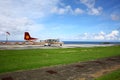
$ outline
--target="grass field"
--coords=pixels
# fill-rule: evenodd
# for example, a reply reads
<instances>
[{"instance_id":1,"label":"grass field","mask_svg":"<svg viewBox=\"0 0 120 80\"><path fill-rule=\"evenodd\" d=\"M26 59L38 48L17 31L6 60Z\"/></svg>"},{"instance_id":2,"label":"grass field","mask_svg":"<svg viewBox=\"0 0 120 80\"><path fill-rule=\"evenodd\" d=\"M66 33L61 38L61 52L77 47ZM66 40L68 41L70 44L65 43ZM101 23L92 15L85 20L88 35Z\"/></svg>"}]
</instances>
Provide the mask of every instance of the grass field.
<instances>
[{"instance_id":1,"label":"grass field","mask_svg":"<svg viewBox=\"0 0 120 80\"><path fill-rule=\"evenodd\" d=\"M107 74L96 79L94 80L120 80L120 69L118 70L117 70Z\"/></svg>"},{"instance_id":2,"label":"grass field","mask_svg":"<svg viewBox=\"0 0 120 80\"><path fill-rule=\"evenodd\" d=\"M9 72L13 71L22 70L38 68L46 66L49 66L61 64L67 64L76 62L92 60L100 58L104 58L107 57L120 55L120 46L114 46L110 47L102 47L86 48L68 48L52 49L38 49L22 50L0 50L0 73Z\"/></svg>"}]
</instances>

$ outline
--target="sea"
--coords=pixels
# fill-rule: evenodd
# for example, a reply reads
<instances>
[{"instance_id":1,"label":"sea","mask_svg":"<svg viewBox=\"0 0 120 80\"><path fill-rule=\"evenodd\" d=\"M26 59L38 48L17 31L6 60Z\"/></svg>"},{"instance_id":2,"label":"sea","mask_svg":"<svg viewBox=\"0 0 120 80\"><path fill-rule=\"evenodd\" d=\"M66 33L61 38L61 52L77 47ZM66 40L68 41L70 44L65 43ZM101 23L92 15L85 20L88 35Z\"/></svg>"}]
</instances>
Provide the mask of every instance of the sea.
<instances>
[{"instance_id":1,"label":"sea","mask_svg":"<svg viewBox=\"0 0 120 80\"><path fill-rule=\"evenodd\" d=\"M118 45L116 44L120 45L120 41L61 41L65 44L115 44ZM9 42L25 42L23 41L7 41ZM0 40L0 42L6 42L6 41Z\"/></svg>"},{"instance_id":2,"label":"sea","mask_svg":"<svg viewBox=\"0 0 120 80\"><path fill-rule=\"evenodd\" d=\"M120 42L116 41L118 42L114 42L110 41L112 42L100 41L64 41L63 40L64 44L116 44L117 45L118 44L119 46Z\"/></svg>"}]
</instances>

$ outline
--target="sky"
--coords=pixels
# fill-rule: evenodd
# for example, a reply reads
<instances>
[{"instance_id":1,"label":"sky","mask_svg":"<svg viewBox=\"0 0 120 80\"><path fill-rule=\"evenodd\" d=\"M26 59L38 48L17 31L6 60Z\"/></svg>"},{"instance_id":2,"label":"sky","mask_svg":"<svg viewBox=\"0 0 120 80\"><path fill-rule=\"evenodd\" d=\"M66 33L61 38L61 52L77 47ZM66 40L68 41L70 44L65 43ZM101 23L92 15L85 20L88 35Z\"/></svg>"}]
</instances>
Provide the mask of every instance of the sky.
<instances>
[{"instance_id":1,"label":"sky","mask_svg":"<svg viewBox=\"0 0 120 80\"><path fill-rule=\"evenodd\" d=\"M8 37L9 40L24 40L24 32L29 32L32 37L38 38L41 40L52 38L61 39L59 40L66 41L120 41L120 0L0 0L0 40L5 40L7 35ZM6 34L6 32L10 32L10 36Z\"/></svg>"}]
</instances>

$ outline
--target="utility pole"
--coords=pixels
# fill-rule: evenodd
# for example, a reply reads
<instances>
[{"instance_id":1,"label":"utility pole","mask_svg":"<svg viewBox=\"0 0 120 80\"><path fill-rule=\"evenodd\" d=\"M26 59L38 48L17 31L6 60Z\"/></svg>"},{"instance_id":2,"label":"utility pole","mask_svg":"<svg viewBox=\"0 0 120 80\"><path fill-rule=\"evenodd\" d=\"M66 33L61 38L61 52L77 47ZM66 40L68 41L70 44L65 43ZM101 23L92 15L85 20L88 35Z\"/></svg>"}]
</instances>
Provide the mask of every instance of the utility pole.
<instances>
[{"instance_id":1,"label":"utility pole","mask_svg":"<svg viewBox=\"0 0 120 80\"><path fill-rule=\"evenodd\" d=\"M6 32L6 44L8 41L8 35L10 35L10 33L8 32Z\"/></svg>"}]
</instances>

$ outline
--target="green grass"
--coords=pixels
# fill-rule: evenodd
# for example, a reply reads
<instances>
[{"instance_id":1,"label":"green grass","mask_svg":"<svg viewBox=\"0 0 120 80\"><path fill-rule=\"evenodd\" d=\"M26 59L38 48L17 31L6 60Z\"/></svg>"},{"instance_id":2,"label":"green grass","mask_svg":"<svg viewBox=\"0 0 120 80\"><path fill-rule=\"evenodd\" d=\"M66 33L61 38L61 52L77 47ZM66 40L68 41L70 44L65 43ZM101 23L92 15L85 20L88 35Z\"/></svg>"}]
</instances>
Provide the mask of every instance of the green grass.
<instances>
[{"instance_id":1,"label":"green grass","mask_svg":"<svg viewBox=\"0 0 120 80\"><path fill-rule=\"evenodd\" d=\"M120 69L118 70L117 70L107 74L96 79L94 80L120 80Z\"/></svg>"},{"instance_id":2,"label":"green grass","mask_svg":"<svg viewBox=\"0 0 120 80\"><path fill-rule=\"evenodd\" d=\"M104 58L107 57L120 55L120 46L114 46L110 47L102 47L86 48L70 48L54 49L38 49L22 50L0 50L0 73L9 72L13 71L22 70L38 68L46 66L49 66L63 64L67 64L76 62L92 60L100 58Z\"/></svg>"}]
</instances>

